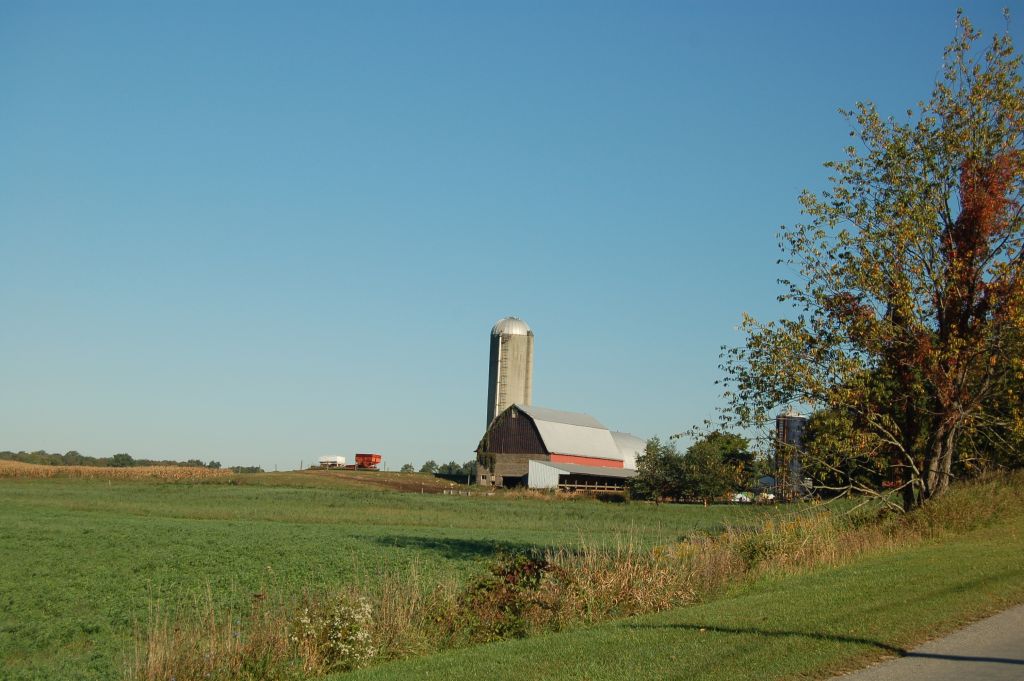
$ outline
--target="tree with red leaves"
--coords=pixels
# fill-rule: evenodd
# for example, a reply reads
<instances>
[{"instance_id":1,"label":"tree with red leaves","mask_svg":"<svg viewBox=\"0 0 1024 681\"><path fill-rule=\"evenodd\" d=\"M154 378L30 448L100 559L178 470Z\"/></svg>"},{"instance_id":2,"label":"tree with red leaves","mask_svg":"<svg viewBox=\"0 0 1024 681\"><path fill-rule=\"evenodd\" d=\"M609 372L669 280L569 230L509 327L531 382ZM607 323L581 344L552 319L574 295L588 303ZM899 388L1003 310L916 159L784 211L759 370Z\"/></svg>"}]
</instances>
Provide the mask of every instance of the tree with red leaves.
<instances>
[{"instance_id":1,"label":"tree with red leaves","mask_svg":"<svg viewBox=\"0 0 1024 681\"><path fill-rule=\"evenodd\" d=\"M829 190L800 196L807 223L783 229L779 241L795 277L781 281L787 292L779 298L795 306L794 318L765 323L744 317L745 346L726 350L722 360L732 417L743 425L763 423L782 404L802 404L843 420L843 430L854 434L843 447L835 446L823 470L842 470L848 480L850 458L889 468L902 508L911 509L944 492L953 477L982 467L1023 433L1019 395L1024 339L1024 91L1021 86L1021 64L1007 32L996 36L984 47L967 17L958 14L958 31L945 53L943 72L929 99L908 112L905 122L882 117L872 103L860 103L846 114L857 142L846 149L846 159L825 164L832 170Z\"/></svg>"}]
</instances>

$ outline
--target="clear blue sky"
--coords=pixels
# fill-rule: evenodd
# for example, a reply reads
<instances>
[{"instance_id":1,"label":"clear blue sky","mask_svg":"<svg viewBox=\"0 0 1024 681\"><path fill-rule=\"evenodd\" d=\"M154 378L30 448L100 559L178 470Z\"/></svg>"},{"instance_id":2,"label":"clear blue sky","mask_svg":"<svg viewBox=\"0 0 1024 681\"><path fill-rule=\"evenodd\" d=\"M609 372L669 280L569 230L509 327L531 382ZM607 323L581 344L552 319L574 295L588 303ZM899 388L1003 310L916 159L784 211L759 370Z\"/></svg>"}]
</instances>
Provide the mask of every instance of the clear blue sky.
<instances>
[{"instance_id":1,"label":"clear blue sky","mask_svg":"<svg viewBox=\"0 0 1024 681\"><path fill-rule=\"evenodd\" d=\"M894 114L928 94L954 26L955 3L933 1L840 3L412 2L6 2L0 8L0 449L78 450L88 455L217 459L224 464L292 468L322 455L378 450L393 469L405 462L468 460L484 426L489 328L504 315L522 316L536 332L535 404L591 414L611 427L646 436L676 433L714 413L719 346L741 342L735 327L743 312L777 317L777 226L798 220L797 194L822 185L822 162L840 155L849 129L835 109L869 97ZM968 13L985 34L1004 29L999 2L965 2ZM1024 21L1024 5L1011 1L1015 22Z\"/></svg>"}]
</instances>

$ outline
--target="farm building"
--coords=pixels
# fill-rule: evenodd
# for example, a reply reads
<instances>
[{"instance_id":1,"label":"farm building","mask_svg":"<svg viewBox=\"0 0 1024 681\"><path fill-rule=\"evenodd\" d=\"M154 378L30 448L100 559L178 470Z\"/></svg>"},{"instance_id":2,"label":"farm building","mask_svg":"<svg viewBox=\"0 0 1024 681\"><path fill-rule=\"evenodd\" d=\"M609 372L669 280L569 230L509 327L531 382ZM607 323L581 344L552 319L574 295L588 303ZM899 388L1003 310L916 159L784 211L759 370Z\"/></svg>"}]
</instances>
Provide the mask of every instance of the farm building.
<instances>
[{"instance_id":1,"label":"farm building","mask_svg":"<svg viewBox=\"0 0 1024 681\"><path fill-rule=\"evenodd\" d=\"M627 479L635 474L636 458L644 449L645 441L627 433L613 432L588 414L560 411L515 403L493 419L477 448L478 483L505 487L524 486L542 488L580 486L588 485L621 488Z\"/></svg>"},{"instance_id":2,"label":"farm building","mask_svg":"<svg viewBox=\"0 0 1024 681\"><path fill-rule=\"evenodd\" d=\"M490 424L496 416L513 404L531 405L532 396L534 333L524 321L516 317L507 317L498 321L492 328L490 336L490 351L486 424Z\"/></svg>"},{"instance_id":3,"label":"farm building","mask_svg":"<svg viewBox=\"0 0 1024 681\"><path fill-rule=\"evenodd\" d=\"M632 469L582 465L567 463L552 463L530 459L528 463L527 486L532 489L556 489L568 491L591 491L595 492L621 490L629 479L636 476L636 470Z\"/></svg>"}]
</instances>

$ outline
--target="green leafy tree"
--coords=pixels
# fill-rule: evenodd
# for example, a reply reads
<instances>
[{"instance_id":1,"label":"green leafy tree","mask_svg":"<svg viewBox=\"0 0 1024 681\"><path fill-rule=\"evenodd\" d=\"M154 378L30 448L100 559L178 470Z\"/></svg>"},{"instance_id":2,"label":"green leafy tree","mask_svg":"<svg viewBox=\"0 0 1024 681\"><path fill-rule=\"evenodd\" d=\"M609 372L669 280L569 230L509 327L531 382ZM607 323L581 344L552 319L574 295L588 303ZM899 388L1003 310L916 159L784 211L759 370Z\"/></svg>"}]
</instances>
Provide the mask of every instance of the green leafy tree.
<instances>
[{"instance_id":1,"label":"green leafy tree","mask_svg":"<svg viewBox=\"0 0 1024 681\"><path fill-rule=\"evenodd\" d=\"M678 499L680 495L680 485L681 457L673 441L663 442L656 436L647 441L644 453L637 458L637 474L630 482L630 492L634 497L654 500L656 504L665 499Z\"/></svg>"},{"instance_id":2,"label":"green leafy tree","mask_svg":"<svg viewBox=\"0 0 1024 681\"><path fill-rule=\"evenodd\" d=\"M726 453L718 442L703 440L688 448L679 465L677 477L678 483L678 496L702 500L706 506L715 499L722 496L734 487L736 476L735 468L725 458Z\"/></svg>"},{"instance_id":3,"label":"green leafy tree","mask_svg":"<svg viewBox=\"0 0 1024 681\"><path fill-rule=\"evenodd\" d=\"M128 453L119 453L110 458L110 467L130 467L134 465L135 461Z\"/></svg>"},{"instance_id":4,"label":"green leafy tree","mask_svg":"<svg viewBox=\"0 0 1024 681\"><path fill-rule=\"evenodd\" d=\"M882 488L890 472L889 459L876 453L885 447L885 443L868 429L859 427L855 415L836 409L826 409L813 414L808 420L803 442L804 448L802 459L804 475L812 480L815 488L826 494L836 494L848 490L866 493L872 493Z\"/></svg>"},{"instance_id":5,"label":"green leafy tree","mask_svg":"<svg viewBox=\"0 0 1024 681\"><path fill-rule=\"evenodd\" d=\"M728 489L742 490L752 487L759 471L754 453L750 450L748 439L728 432L714 431L702 437L687 449L686 456L694 456L713 465L716 470L716 475L721 475ZM700 497L704 495L692 495Z\"/></svg>"},{"instance_id":6,"label":"green leafy tree","mask_svg":"<svg viewBox=\"0 0 1024 681\"><path fill-rule=\"evenodd\" d=\"M421 473L433 474L438 472L438 464L432 460L427 460L424 464L420 469Z\"/></svg>"},{"instance_id":7,"label":"green leafy tree","mask_svg":"<svg viewBox=\"0 0 1024 681\"><path fill-rule=\"evenodd\" d=\"M415 468L412 464L406 463L401 467L400 472L403 473L411 473L415 472Z\"/></svg>"},{"instance_id":8,"label":"green leafy tree","mask_svg":"<svg viewBox=\"0 0 1024 681\"><path fill-rule=\"evenodd\" d=\"M207 465L206 467L212 469L220 469L221 467L221 463L217 461L211 460Z\"/></svg>"},{"instance_id":9,"label":"green leafy tree","mask_svg":"<svg viewBox=\"0 0 1024 681\"><path fill-rule=\"evenodd\" d=\"M853 127L845 159L825 164L831 170L830 187L819 194L804 192L800 199L808 221L782 230L783 262L798 274L784 283L783 299L795 306L792 318L766 323L744 318L745 345L726 352L723 362L731 411L741 425L764 424L779 406L790 403L837 411L854 428L867 434L853 455L878 457L899 482L903 508L912 508L944 492L967 458L986 457L1006 445L991 436L1000 429L1020 430L1019 398L997 410L993 403L1022 365L1014 339L1020 337L1024 304L1024 223L1021 192L1024 182L1024 91L1021 87L1020 63L1008 34L996 35L976 59L978 32L961 16L957 35L946 50L942 73L928 102L922 102L903 121L883 117L870 102L845 113Z\"/></svg>"}]
</instances>

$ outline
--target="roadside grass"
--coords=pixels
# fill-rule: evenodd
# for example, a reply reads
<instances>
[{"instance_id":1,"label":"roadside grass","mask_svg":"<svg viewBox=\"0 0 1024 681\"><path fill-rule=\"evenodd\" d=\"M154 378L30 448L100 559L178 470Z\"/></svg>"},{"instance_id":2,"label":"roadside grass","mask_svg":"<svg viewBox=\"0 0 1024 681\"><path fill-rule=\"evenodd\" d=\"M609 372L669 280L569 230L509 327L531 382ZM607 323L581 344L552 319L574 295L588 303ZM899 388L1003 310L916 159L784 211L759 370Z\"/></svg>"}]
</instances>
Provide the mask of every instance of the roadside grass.
<instances>
[{"instance_id":1,"label":"roadside grass","mask_svg":"<svg viewBox=\"0 0 1024 681\"><path fill-rule=\"evenodd\" d=\"M1014 584L1021 584L1021 477L964 487L917 515L870 521L799 506L784 508L626 504L506 497L455 497L340 487L200 484L68 479L0 480L0 669L4 680L121 678L141 631L160 634L152 641L174 662L173 637L186 634L226 641L220 648L261 679L260 661L233 639L255 631L280 644L281 627L294 621L296 603L307 603L318 618L337 611L335 595L371 596L374 606L373 639L383 658L422 655L438 649L433 629L423 627L423 613L455 618L438 629L457 637L445 645L456 651L382 665L404 675L407 664L442 664L440 675L459 676L444 660L489 657L492 666L470 667L486 677L504 647L477 646L458 629L459 594L487 571L499 549L557 558L571 580L552 594L567 620L544 619L542 609L522 608L525 634L563 627L567 632L524 639L520 644L541 646L529 654L556 655L563 635L612 636L625 620L593 626L588 623L710 598L704 608L751 596L760 586L818 574L827 583L830 573L820 566L849 566L964 541L998 527L989 552L999 561L1011 549ZM785 604L757 604L758 614L834 607L832 603L805 603L799 587ZM688 565L711 567L678 577L665 570L665 560L693 560L693 548L719 552ZM611 598L635 586L628 576L646 576L651 568L661 571L624 600ZM635 675L646 668L639 650L628 653L621 664ZM571 608L576 595L599 595L580 618ZM984 560L978 562L982 584L1002 584ZM835 653L812 647L806 655L834 664ZM877 606L892 608L899 590L882 584L887 593ZM674 602L647 597L667 585L675 589ZM871 588L870 574L864 584L836 582L834 591ZM786 638L777 631L750 634L763 643ZM520 635L498 620L495 636ZM932 572L953 565L933 557ZM606 678L579 666L583 678ZM946 616L956 620L970 608Z\"/></svg>"},{"instance_id":2,"label":"roadside grass","mask_svg":"<svg viewBox=\"0 0 1024 681\"><path fill-rule=\"evenodd\" d=\"M586 499L555 503L546 500L407 494L351 487L248 485L54 478L50 479L0 479L0 667L0 678L10 681L120 678L124 652L132 647L132 634L146 623L154 606L167 618L202 605L208 591L217 612L246 612L257 593L286 599L384 581L405 582L413 571L422 584L465 579L479 573L499 549L524 550L577 546L583 543L612 546L628 538L646 548L695 533L718 532L727 525L755 525L766 515L785 514L773 508L606 504ZM396 610L404 602L395 590Z\"/></svg>"},{"instance_id":3,"label":"roadside grass","mask_svg":"<svg viewBox=\"0 0 1024 681\"><path fill-rule=\"evenodd\" d=\"M261 662L261 678L290 679L295 668L318 674L336 669L364 666L375 658L385 660L466 647L488 641L530 637L713 599L723 591L763 579L848 563L869 555L896 551L931 541L946 540L973 529L1021 516L1023 474L997 476L959 486L918 514L878 517L878 513L840 514L833 507L793 507L797 511L763 517L757 528L727 528L714 536L695 532L683 540L650 547L632 542L610 545L588 544L506 555L472 579L440 588L398 579L374 590L358 584L305 597L303 607L285 606L270 616L257 607L251 612L278 618L278 626L237 632L236 638L261 640L265 628L272 636L257 649L278 651L274 659ZM171 627L149 628L138 639L156 655L137 659L128 679L154 681L170 676L181 678L242 678L247 660L233 641L203 634L203 621L218 618L212 609L209 614L187 614ZM304 644L287 635L299 623L305 632L310 621L319 622L307 634L315 643ZM366 614L357 622L349 618L357 610ZM179 637L178 631L195 632Z\"/></svg>"},{"instance_id":4,"label":"roadside grass","mask_svg":"<svg viewBox=\"0 0 1024 681\"><path fill-rule=\"evenodd\" d=\"M904 652L908 647L1024 600L1024 516L1018 512L1014 517L956 535L951 534L863 555L844 565L788 574L770 572L707 603L526 639L504 641L383 664L343 676L352 681L434 678L527 679L725 679L759 681L775 679L818 679Z\"/></svg>"}]
</instances>

